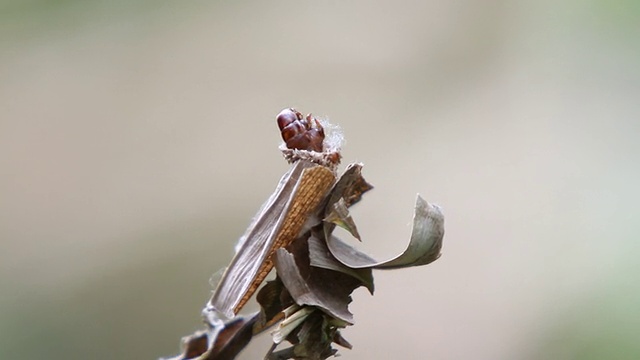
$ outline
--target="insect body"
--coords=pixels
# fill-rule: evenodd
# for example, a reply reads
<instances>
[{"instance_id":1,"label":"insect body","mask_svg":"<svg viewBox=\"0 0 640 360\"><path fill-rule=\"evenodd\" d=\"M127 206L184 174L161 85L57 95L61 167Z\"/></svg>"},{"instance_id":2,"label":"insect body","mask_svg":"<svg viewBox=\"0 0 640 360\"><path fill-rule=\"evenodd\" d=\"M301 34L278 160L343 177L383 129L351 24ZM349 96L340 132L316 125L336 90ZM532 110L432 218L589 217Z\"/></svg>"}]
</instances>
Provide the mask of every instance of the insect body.
<instances>
[{"instance_id":1,"label":"insect body","mask_svg":"<svg viewBox=\"0 0 640 360\"><path fill-rule=\"evenodd\" d=\"M335 167L336 163L331 163L328 167L326 162L339 161L339 153L333 148L328 156L324 156L323 151L324 130L320 123L310 115L305 118L298 112L293 109L285 109L276 117L287 149L282 150L293 165L282 178L276 189L254 218L251 224L239 241L236 254L221 279L209 303L209 307L229 317L235 316L247 302L274 266L272 258L277 249L288 245L299 236L320 221L314 215L336 181Z\"/></svg>"}]
</instances>

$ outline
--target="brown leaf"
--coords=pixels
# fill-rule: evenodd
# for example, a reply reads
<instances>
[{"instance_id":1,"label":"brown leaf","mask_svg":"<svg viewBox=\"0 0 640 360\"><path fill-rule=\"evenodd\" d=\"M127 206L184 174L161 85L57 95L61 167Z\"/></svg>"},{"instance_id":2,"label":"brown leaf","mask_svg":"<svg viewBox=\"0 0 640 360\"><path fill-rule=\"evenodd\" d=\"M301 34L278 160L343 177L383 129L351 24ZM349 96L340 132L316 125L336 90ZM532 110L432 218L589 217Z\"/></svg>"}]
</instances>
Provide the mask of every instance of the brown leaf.
<instances>
[{"instance_id":1,"label":"brown leaf","mask_svg":"<svg viewBox=\"0 0 640 360\"><path fill-rule=\"evenodd\" d=\"M258 318L258 314L257 313L249 318L240 316L233 319L226 323L224 329L221 330L216 338L210 351L210 355L201 360L230 360L235 358L240 352L251 341L253 334L253 326Z\"/></svg>"},{"instance_id":2,"label":"brown leaf","mask_svg":"<svg viewBox=\"0 0 640 360\"><path fill-rule=\"evenodd\" d=\"M339 200L332 205L328 212L323 221L331 223L341 227L349 232L353 236L358 240L361 241L361 239L354 221L350 214L345 202L344 198L340 198Z\"/></svg>"},{"instance_id":3,"label":"brown leaf","mask_svg":"<svg viewBox=\"0 0 640 360\"><path fill-rule=\"evenodd\" d=\"M368 289L372 295L374 291L374 281L372 271L370 268L366 268L358 269L349 267L340 262L332 255L327 246L326 241L312 235L308 240L310 263L311 266L340 272L351 276L357 279ZM376 261L371 258L367 258L372 261Z\"/></svg>"},{"instance_id":4,"label":"brown leaf","mask_svg":"<svg viewBox=\"0 0 640 360\"><path fill-rule=\"evenodd\" d=\"M279 249L276 253L276 268L278 275L294 300L299 305L306 305L319 307L334 317L351 324L353 323L353 316L348 310L348 305L351 301L350 295L354 289L362 285L361 281L351 276L335 271L310 266L308 247L307 241L296 241L285 249Z\"/></svg>"},{"instance_id":5,"label":"brown leaf","mask_svg":"<svg viewBox=\"0 0 640 360\"><path fill-rule=\"evenodd\" d=\"M293 304L291 297L279 278L267 282L260 290L257 295L256 300L261 305L260 317L254 328L254 335L272 326L284 317L283 310Z\"/></svg>"},{"instance_id":6,"label":"brown leaf","mask_svg":"<svg viewBox=\"0 0 640 360\"><path fill-rule=\"evenodd\" d=\"M390 269L424 265L428 264L439 258L444 234L444 217L439 207L428 203L418 195L416 201L411 240L403 253L389 260L383 261L376 261L361 251L343 242L335 236L329 235L327 239L327 245L332 255L339 261L349 267L359 269L363 268Z\"/></svg>"},{"instance_id":7,"label":"brown leaf","mask_svg":"<svg viewBox=\"0 0 640 360\"><path fill-rule=\"evenodd\" d=\"M211 324L208 330L199 331L183 339L183 345L184 349L182 354L166 360L186 360L190 359L205 360L233 360L249 342L253 335L253 326L258 318L259 313L256 313L248 317L239 316L225 323L217 321Z\"/></svg>"}]
</instances>

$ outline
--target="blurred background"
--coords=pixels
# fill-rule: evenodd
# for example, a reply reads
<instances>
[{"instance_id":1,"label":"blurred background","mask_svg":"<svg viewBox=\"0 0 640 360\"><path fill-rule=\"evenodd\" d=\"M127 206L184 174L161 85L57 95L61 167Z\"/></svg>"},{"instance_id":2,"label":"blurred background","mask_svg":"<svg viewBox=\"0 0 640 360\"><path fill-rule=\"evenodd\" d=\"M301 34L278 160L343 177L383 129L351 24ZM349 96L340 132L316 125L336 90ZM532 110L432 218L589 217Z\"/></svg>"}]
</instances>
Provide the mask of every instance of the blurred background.
<instances>
[{"instance_id":1,"label":"blurred background","mask_svg":"<svg viewBox=\"0 0 640 360\"><path fill-rule=\"evenodd\" d=\"M288 167L277 147L281 143L274 117L282 108L292 106L339 124L345 132L344 163L364 161L364 175L375 187L353 211L367 251L383 260L403 250L408 240L416 192L444 208L446 232L442 258L427 267L376 273L376 296L358 288L351 307L357 323L343 333L355 348L339 352L347 359L640 359L639 210L640 186L640 2L630 0L544 1L417 1L372 3L367 1L87 1L5 0L0 3L0 359L153 359L178 353L180 338L201 328L200 312L211 292L210 277L229 262L235 242ZM271 338L262 335L239 358L262 359Z\"/></svg>"}]
</instances>

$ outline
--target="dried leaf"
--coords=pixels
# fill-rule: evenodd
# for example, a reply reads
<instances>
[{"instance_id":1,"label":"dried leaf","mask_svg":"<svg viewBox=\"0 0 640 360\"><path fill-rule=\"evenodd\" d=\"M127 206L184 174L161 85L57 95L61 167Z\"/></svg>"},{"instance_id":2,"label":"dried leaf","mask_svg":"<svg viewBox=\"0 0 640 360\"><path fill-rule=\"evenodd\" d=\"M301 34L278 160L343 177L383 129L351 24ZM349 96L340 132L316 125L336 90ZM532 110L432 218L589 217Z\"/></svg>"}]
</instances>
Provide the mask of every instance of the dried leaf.
<instances>
[{"instance_id":1,"label":"dried leaf","mask_svg":"<svg viewBox=\"0 0 640 360\"><path fill-rule=\"evenodd\" d=\"M345 171L336 184L331 192L332 196L328 205L338 201L341 198L343 198L347 207L349 207L360 201L363 194L374 187L364 179L361 174L362 164L360 163L353 163L348 165Z\"/></svg>"},{"instance_id":2,"label":"dried leaf","mask_svg":"<svg viewBox=\"0 0 640 360\"><path fill-rule=\"evenodd\" d=\"M216 321L215 324L210 324L209 330L199 331L183 339L183 345L184 349L182 354L166 360L186 360L190 359L199 360L233 360L240 352L248 344L252 337L252 330L253 326L257 320L259 313L247 317L239 316L225 323Z\"/></svg>"},{"instance_id":3,"label":"dried leaf","mask_svg":"<svg viewBox=\"0 0 640 360\"><path fill-rule=\"evenodd\" d=\"M331 325L327 318L329 316L319 311L317 311L310 315L297 333L298 342L294 347L294 351L297 359L314 360L323 360L335 354L337 350L332 348L332 343L336 333L338 333L338 328Z\"/></svg>"},{"instance_id":4,"label":"dried leaf","mask_svg":"<svg viewBox=\"0 0 640 360\"><path fill-rule=\"evenodd\" d=\"M173 360L192 359L197 357L205 353L208 349L208 339L211 332L205 331L199 331L191 335L187 336L182 339L183 347L184 349L182 354L173 358L165 360Z\"/></svg>"},{"instance_id":5,"label":"dried leaf","mask_svg":"<svg viewBox=\"0 0 640 360\"><path fill-rule=\"evenodd\" d=\"M367 255L340 240L336 237L331 235L327 238L327 245L332 255L339 261L345 265L352 268L364 268L387 269L399 268L424 265L428 264L439 258L444 234L444 217L439 207L428 203L418 195L416 201L412 233L410 242L405 251L396 257L386 261L375 261Z\"/></svg>"},{"instance_id":6,"label":"dried leaf","mask_svg":"<svg viewBox=\"0 0 640 360\"><path fill-rule=\"evenodd\" d=\"M336 333L333 338L333 342L343 347L348 349L352 349L352 345L339 333L341 332L336 332Z\"/></svg>"},{"instance_id":7,"label":"dried leaf","mask_svg":"<svg viewBox=\"0 0 640 360\"><path fill-rule=\"evenodd\" d=\"M354 289L362 285L361 281L343 273L310 266L308 246L306 241L296 241L286 249L280 248L276 253L276 268L278 275L294 300L299 305L306 305L319 307L334 317L351 324L353 323L353 316L348 310L348 305L351 301L350 295Z\"/></svg>"},{"instance_id":8,"label":"dried leaf","mask_svg":"<svg viewBox=\"0 0 640 360\"><path fill-rule=\"evenodd\" d=\"M361 200L362 194L374 188L361 175L362 164L358 163L353 163L348 165L345 171L340 177L330 192L324 205L324 219L323 228L326 239L330 237L336 225L343 225L355 237L360 240L355 224L348 212L347 208Z\"/></svg>"},{"instance_id":9,"label":"dried leaf","mask_svg":"<svg viewBox=\"0 0 640 360\"><path fill-rule=\"evenodd\" d=\"M257 295L256 300L261 305L260 317L254 328L254 334L259 333L268 328L274 325L277 321L281 320L284 316L282 312L285 308L292 305L293 301L279 278L274 279L276 280L269 281L261 288Z\"/></svg>"},{"instance_id":10,"label":"dried leaf","mask_svg":"<svg viewBox=\"0 0 640 360\"><path fill-rule=\"evenodd\" d=\"M323 360L335 355L338 351L332 348L332 342L350 349L350 345L340 334L340 329L346 326L347 324L331 316L315 307L305 306L294 310L292 317L299 313L303 312L304 321L300 324L288 334L287 339L293 346L289 348L275 352L275 345L271 348L267 355L267 359L286 359L309 360Z\"/></svg>"},{"instance_id":11,"label":"dried leaf","mask_svg":"<svg viewBox=\"0 0 640 360\"><path fill-rule=\"evenodd\" d=\"M341 227L349 232L353 236L358 240L361 241L356 225L351 216L346 205L344 198L340 198L337 202L332 205L328 212L323 221L331 223Z\"/></svg>"},{"instance_id":12,"label":"dried leaf","mask_svg":"<svg viewBox=\"0 0 640 360\"><path fill-rule=\"evenodd\" d=\"M372 271L370 268L355 269L347 266L337 260L328 249L326 241L322 240L317 237L312 235L308 240L310 263L311 266L340 272L351 276L357 279L368 289L372 295L374 291L374 281ZM371 257L367 259L374 261Z\"/></svg>"},{"instance_id":13,"label":"dried leaf","mask_svg":"<svg viewBox=\"0 0 640 360\"><path fill-rule=\"evenodd\" d=\"M224 328L220 331L211 348L209 356L202 358L202 360L230 360L235 358L240 352L249 343L253 336L253 326L259 317L257 313L250 317L237 317L226 323Z\"/></svg>"}]
</instances>

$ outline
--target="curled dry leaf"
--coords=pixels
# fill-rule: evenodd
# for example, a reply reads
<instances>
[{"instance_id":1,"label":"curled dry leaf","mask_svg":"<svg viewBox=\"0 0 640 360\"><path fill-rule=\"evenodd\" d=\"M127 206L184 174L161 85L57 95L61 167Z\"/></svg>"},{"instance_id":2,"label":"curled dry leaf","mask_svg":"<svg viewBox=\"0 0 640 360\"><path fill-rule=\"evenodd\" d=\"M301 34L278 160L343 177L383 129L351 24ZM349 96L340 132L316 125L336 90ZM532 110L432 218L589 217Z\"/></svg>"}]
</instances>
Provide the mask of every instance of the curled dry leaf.
<instances>
[{"instance_id":1,"label":"curled dry leaf","mask_svg":"<svg viewBox=\"0 0 640 360\"><path fill-rule=\"evenodd\" d=\"M314 267L340 272L350 276L358 280L368 289L371 294L373 294L374 290L373 274L371 268L351 268L336 259L331 253L324 238L320 238L312 235L308 240L309 249L310 265ZM361 256L370 261L376 261L365 254L361 252Z\"/></svg>"},{"instance_id":2,"label":"curled dry leaf","mask_svg":"<svg viewBox=\"0 0 640 360\"><path fill-rule=\"evenodd\" d=\"M332 235L326 238L328 248L333 256L347 267L355 269L369 268L380 269L391 269L415 266L426 265L438 259L440 255L444 233L444 217L439 207L428 203L418 195L416 201L411 238L406 250L401 254L389 260L383 261L377 261Z\"/></svg>"}]
</instances>

